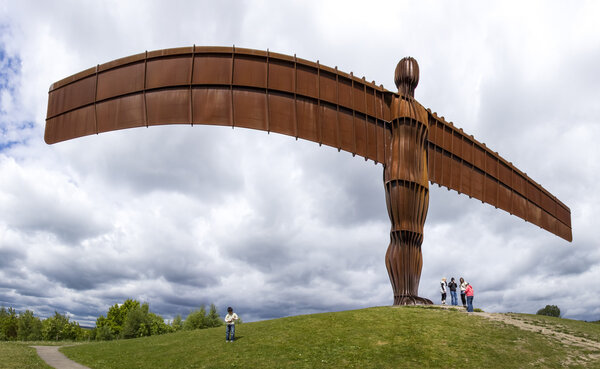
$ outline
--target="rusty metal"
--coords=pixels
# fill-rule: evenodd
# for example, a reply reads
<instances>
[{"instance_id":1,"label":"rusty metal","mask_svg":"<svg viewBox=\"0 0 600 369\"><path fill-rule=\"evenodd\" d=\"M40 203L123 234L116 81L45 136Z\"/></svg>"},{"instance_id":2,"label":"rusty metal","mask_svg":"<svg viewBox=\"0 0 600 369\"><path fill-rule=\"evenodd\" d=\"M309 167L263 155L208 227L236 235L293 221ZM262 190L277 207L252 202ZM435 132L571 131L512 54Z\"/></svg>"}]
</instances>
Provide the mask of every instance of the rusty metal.
<instances>
[{"instance_id":1,"label":"rusty metal","mask_svg":"<svg viewBox=\"0 0 600 369\"><path fill-rule=\"evenodd\" d=\"M429 200L427 153L428 120L426 110L414 100L414 90L418 82L418 66L414 58L404 58L398 64L395 74L395 82L398 90L404 94L394 96L392 100L391 140L388 146L389 152L384 167L384 181L388 213L392 224L390 235L390 242L386 255L386 265L394 293L394 305L417 304L432 304L430 300L418 296L418 286L423 262L421 248L423 240L423 229L427 213Z\"/></svg>"},{"instance_id":2,"label":"rusty metal","mask_svg":"<svg viewBox=\"0 0 600 369\"><path fill-rule=\"evenodd\" d=\"M538 226L568 241L572 240L570 209L511 163L416 101L413 96L419 77L418 63L412 58L402 58L395 71L396 93L339 70L292 56L255 50L231 47L194 47L146 52L99 65L52 84L49 93L45 141L51 144L87 135L128 128L168 124L192 124L234 126L279 133L334 147L383 164L386 202L391 222L390 243L386 256L386 264L394 292L394 304L427 304L432 302L417 295L422 264L421 245L429 198L428 182L442 185L506 211Z\"/></svg>"}]
</instances>

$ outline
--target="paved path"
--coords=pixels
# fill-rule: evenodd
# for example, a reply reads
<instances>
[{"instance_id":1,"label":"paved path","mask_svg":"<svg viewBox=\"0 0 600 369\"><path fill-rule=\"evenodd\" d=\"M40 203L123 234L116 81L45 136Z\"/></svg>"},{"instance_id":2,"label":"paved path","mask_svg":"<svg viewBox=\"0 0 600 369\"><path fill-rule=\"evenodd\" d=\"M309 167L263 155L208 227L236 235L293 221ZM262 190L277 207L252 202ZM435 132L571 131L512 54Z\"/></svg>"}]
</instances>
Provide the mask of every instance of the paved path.
<instances>
[{"instance_id":1,"label":"paved path","mask_svg":"<svg viewBox=\"0 0 600 369\"><path fill-rule=\"evenodd\" d=\"M39 356L49 365L57 369L91 369L69 359L57 350L62 346L31 346L36 349Z\"/></svg>"}]
</instances>

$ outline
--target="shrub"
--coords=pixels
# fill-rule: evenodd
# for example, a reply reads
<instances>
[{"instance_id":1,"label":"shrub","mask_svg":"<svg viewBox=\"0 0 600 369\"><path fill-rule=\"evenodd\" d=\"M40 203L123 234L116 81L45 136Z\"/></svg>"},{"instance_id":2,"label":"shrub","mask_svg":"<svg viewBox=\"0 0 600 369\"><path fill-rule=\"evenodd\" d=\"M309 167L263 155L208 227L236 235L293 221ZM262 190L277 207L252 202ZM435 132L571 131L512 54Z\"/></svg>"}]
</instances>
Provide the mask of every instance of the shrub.
<instances>
[{"instance_id":1,"label":"shrub","mask_svg":"<svg viewBox=\"0 0 600 369\"><path fill-rule=\"evenodd\" d=\"M19 315L18 326L17 339L23 341L35 341L42 340L42 324L41 320L37 317L35 317L33 312L27 309L25 312Z\"/></svg>"},{"instance_id":2,"label":"shrub","mask_svg":"<svg viewBox=\"0 0 600 369\"><path fill-rule=\"evenodd\" d=\"M41 334L43 340L72 340L83 339L84 333L78 322L69 322L69 318L64 315L62 315L55 311L55 315L42 321Z\"/></svg>"},{"instance_id":3,"label":"shrub","mask_svg":"<svg viewBox=\"0 0 600 369\"><path fill-rule=\"evenodd\" d=\"M108 325L104 325L104 326L97 327L95 330L95 338L97 341L104 340L113 340L115 337L111 329Z\"/></svg>"},{"instance_id":4,"label":"shrub","mask_svg":"<svg viewBox=\"0 0 600 369\"><path fill-rule=\"evenodd\" d=\"M555 317L559 317L561 316L560 309L555 305L547 305L542 309L538 310L536 314L538 315L542 315Z\"/></svg>"},{"instance_id":5,"label":"shrub","mask_svg":"<svg viewBox=\"0 0 600 369\"><path fill-rule=\"evenodd\" d=\"M122 330L122 338L131 338L147 336L148 335L147 324L148 305L145 304L141 307L137 307L129 311L125 319Z\"/></svg>"},{"instance_id":6,"label":"shrub","mask_svg":"<svg viewBox=\"0 0 600 369\"><path fill-rule=\"evenodd\" d=\"M162 317L149 311L149 303L145 303L140 306L142 307L137 307L129 311L125 319L122 334L122 338L129 338L142 337L154 335L158 335L172 332L173 328L167 325Z\"/></svg>"},{"instance_id":7,"label":"shrub","mask_svg":"<svg viewBox=\"0 0 600 369\"><path fill-rule=\"evenodd\" d=\"M173 320L171 324L171 328L172 327L174 331L179 331L183 329L183 322L182 318L180 314L178 314Z\"/></svg>"},{"instance_id":8,"label":"shrub","mask_svg":"<svg viewBox=\"0 0 600 369\"><path fill-rule=\"evenodd\" d=\"M173 328L165 323L164 319L161 316L151 312L148 313L149 329L150 335L159 335L174 332Z\"/></svg>"},{"instance_id":9,"label":"shrub","mask_svg":"<svg viewBox=\"0 0 600 369\"><path fill-rule=\"evenodd\" d=\"M110 307L105 318L101 315L96 322L96 327L108 326L111 330L112 337L118 337L122 336L122 332L125 321L127 316L129 312L136 309L140 307L140 302L136 300L130 299L126 299L123 304L116 304Z\"/></svg>"},{"instance_id":10,"label":"shrub","mask_svg":"<svg viewBox=\"0 0 600 369\"><path fill-rule=\"evenodd\" d=\"M221 326L223 324L217 312L217 308L213 303L207 316L205 305L198 310L192 311L183 322L181 315L177 315L170 324L166 324L164 320L161 316L149 311L149 303L140 304L137 300L128 299L122 304L116 304L110 307L105 318L102 314L96 319L96 328L91 332L83 332L93 339L98 340L109 340L119 338L134 338L169 333L184 329L189 330Z\"/></svg>"},{"instance_id":11,"label":"shrub","mask_svg":"<svg viewBox=\"0 0 600 369\"><path fill-rule=\"evenodd\" d=\"M208 327L207 322L206 311L204 306L200 306L202 307L198 310L192 311L187 317L184 322L184 329L187 330L202 329Z\"/></svg>"}]
</instances>

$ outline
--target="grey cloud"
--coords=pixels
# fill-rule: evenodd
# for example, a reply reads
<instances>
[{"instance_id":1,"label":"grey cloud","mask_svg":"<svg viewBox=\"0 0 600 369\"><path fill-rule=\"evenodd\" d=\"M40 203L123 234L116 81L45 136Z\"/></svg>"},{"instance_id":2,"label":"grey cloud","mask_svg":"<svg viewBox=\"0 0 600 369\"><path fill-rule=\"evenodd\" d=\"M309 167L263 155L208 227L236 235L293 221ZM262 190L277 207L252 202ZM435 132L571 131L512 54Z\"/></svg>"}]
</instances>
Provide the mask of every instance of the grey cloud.
<instances>
[{"instance_id":1,"label":"grey cloud","mask_svg":"<svg viewBox=\"0 0 600 369\"><path fill-rule=\"evenodd\" d=\"M0 269L5 270L12 270L18 268L18 262L24 258L24 252L21 250L17 250L10 248L6 245L0 244Z\"/></svg>"},{"instance_id":2,"label":"grey cloud","mask_svg":"<svg viewBox=\"0 0 600 369\"><path fill-rule=\"evenodd\" d=\"M223 192L239 191L243 181L239 176L239 162L223 162L222 158L228 149L227 136L223 135L225 127L178 127L154 127L147 129L135 129L106 134L101 137L92 137L84 139L94 142L80 143L76 142L57 145L57 149L62 151L65 158L95 180L106 182L108 191L127 191L130 196L138 196L147 192L158 191L183 192L196 195L209 203L222 200ZM99 155L103 160L98 160Z\"/></svg>"},{"instance_id":3,"label":"grey cloud","mask_svg":"<svg viewBox=\"0 0 600 369\"><path fill-rule=\"evenodd\" d=\"M324 220L338 224L350 225L370 221L379 221L387 219L384 189L382 182L383 174L383 168L381 164L375 165L370 161L366 162L360 157L352 157L347 153L337 153L331 148L324 148L329 153L321 155L315 152L307 156L312 160L303 162L306 169L306 180L310 193L314 193L318 197L314 200L327 205L322 208ZM319 190L321 186L328 188L327 192Z\"/></svg>"},{"instance_id":4,"label":"grey cloud","mask_svg":"<svg viewBox=\"0 0 600 369\"><path fill-rule=\"evenodd\" d=\"M27 232L45 232L56 236L69 243L75 243L86 237L92 237L104 231L107 225L105 221L95 216L91 202L76 184L61 176L57 177L47 171L23 165L9 159L0 160L0 169L7 180L0 182L0 187L5 194L4 201L0 201L0 215L9 227Z\"/></svg>"},{"instance_id":5,"label":"grey cloud","mask_svg":"<svg viewBox=\"0 0 600 369\"><path fill-rule=\"evenodd\" d=\"M35 115L35 126L26 134L11 124L11 137L28 139L2 152L17 163L0 176L0 190L16 201L0 196L0 225L18 235L28 256L13 253L7 243L0 245L0 253L21 269L10 279L3 278L0 300L9 306L30 307L42 314L69 311L79 319L91 321L111 305L131 297L150 302L152 310L168 318L214 301L221 309L232 304L246 321L298 314L391 304L391 289L383 261L389 238L389 223L385 206L381 166L336 150L282 136L222 127L155 127L114 132L45 147L42 142L43 118L49 83L99 63L146 50L193 45L236 45L293 54L373 79L393 90L393 69L400 56L417 56L423 71L416 98L483 141L533 177L572 208L575 240L571 247L531 225L480 202L432 185L425 239L421 294L438 302L437 287L441 275L466 276L476 287L476 304L488 311L534 311L553 301L572 317L599 319L596 301L599 257L594 245L595 216L596 150L591 144L596 133L597 90L593 71L598 59L596 34L576 33L577 38L556 38L574 29L553 3L546 7L546 16L529 18L544 37L535 38L518 19L505 14L504 4L493 9L475 8L463 13L438 5L435 12L421 4L408 10L390 5L362 7L359 20L352 6L336 10L336 18L322 14L325 4L172 3L124 3L113 9L103 4L51 8L31 2L14 2L0 18L10 29L0 42L26 62L15 81L14 110L7 119L18 122ZM556 49L566 56L541 63L535 52ZM578 8L573 23L590 24L584 14L594 11ZM450 31L436 27L448 16L458 25ZM419 22L419 14L428 14L429 27ZM375 22L362 14L382 14ZM49 178L55 182L49 186L38 186ZM3 276L17 271L2 267ZM361 29L351 26L360 20Z\"/></svg>"},{"instance_id":6,"label":"grey cloud","mask_svg":"<svg viewBox=\"0 0 600 369\"><path fill-rule=\"evenodd\" d=\"M262 235L253 237L242 233L233 245L224 244L222 252L230 258L235 258L243 261L257 268L262 272L267 273L284 268L291 263L293 257L287 245L288 243L286 239L274 239L269 235Z\"/></svg>"}]
</instances>

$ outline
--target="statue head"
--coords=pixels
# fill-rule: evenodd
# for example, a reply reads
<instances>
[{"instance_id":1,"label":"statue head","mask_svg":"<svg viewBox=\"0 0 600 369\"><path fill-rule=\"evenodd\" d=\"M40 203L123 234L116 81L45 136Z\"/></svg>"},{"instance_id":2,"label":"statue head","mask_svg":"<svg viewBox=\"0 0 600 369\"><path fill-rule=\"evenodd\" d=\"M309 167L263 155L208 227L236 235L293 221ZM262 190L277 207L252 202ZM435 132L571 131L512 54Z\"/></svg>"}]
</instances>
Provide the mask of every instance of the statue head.
<instances>
[{"instance_id":1,"label":"statue head","mask_svg":"<svg viewBox=\"0 0 600 369\"><path fill-rule=\"evenodd\" d=\"M400 60L395 70L395 78L394 76L395 83L398 89L398 93L407 96L414 97L414 90L418 84L419 78L419 67L417 62L414 58L410 57L405 57Z\"/></svg>"}]
</instances>

